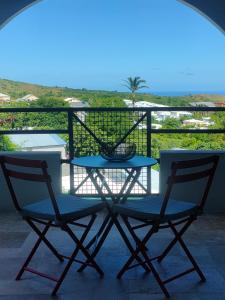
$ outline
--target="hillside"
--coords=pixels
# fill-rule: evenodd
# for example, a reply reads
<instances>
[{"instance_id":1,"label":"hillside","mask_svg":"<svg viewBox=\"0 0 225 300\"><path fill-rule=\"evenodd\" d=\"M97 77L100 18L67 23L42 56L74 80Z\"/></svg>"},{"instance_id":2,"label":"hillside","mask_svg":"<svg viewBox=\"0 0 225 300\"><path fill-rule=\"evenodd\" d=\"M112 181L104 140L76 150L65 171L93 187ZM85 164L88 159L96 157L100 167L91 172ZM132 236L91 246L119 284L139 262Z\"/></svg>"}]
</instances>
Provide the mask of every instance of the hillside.
<instances>
[{"instance_id":1,"label":"hillside","mask_svg":"<svg viewBox=\"0 0 225 300\"><path fill-rule=\"evenodd\" d=\"M215 94L197 94L189 97L195 100L193 101L204 101L221 102L225 102L225 95Z\"/></svg>"},{"instance_id":2,"label":"hillside","mask_svg":"<svg viewBox=\"0 0 225 300\"><path fill-rule=\"evenodd\" d=\"M67 94L70 90L70 93L72 89L63 88L59 87L54 87L42 86L40 85L21 82L14 81L5 79L0 79L0 92L3 93L7 94L11 96L12 100L14 100L27 94L33 94L37 96L37 97L46 96L52 96L61 97L63 93L64 94Z\"/></svg>"},{"instance_id":3,"label":"hillside","mask_svg":"<svg viewBox=\"0 0 225 300\"><path fill-rule=\"evenodd\" d=\"M84 101L89 102L91 106L123 106L122 99L129 97L129 93L126 93L114 91L90 90L84 89L76 89L65 87L51 87L34 84L27 83L14 81L6 79L0 79L0 92L11 96L11 100L15 100L24 96L27 94L32 94L38 97L67 98L65 97L76 97ZM201 101L225 102L225 96L221 95L214 95L204 94L184 96L176 96L172 97L162 96L152 95L154 94L137 93L136 97L137 101L147 101L172 106L189 106L190 102Z\"/></svg>"},{"instance_id":4,"label":"hillside","mask_svg":"<svg viewBox=\"0 0 225 300\"><path fill-rule=\"evenodd\" d=\"M12 101L22 97L28 94L32 94L38 97L58 98L75 97L88 102L94 101L98 98L106 99L114 97L122 99L128 97L128 93L122 93L115 91L94 90L80 89L76 89L65 87L51 87L28 83L15 81L6 79L0 79L0 93L6 94L10 96Z\"/></svg>"}]
</instances>

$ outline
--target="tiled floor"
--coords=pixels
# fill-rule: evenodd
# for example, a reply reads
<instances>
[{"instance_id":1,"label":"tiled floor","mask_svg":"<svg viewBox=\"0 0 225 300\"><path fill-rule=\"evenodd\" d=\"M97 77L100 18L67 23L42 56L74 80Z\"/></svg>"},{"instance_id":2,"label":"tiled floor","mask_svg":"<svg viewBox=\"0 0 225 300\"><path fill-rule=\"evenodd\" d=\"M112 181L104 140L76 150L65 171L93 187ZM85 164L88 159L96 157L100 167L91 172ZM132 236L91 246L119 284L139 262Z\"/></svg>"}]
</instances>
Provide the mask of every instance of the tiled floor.
<instances>
[{"instance_id":1,"label":"tiled floor","mask_svg":"<svg viewBox=\"0 0 225 300\"><path fill-rule=\"evenodd\" d=\"M110 299L137 300L151 300L165 299L151 274L145 274L141 268L132 269L120 280L116 279L117 272L129 256L129 253L115 228L111 232L96 260L105 272L105 276L101 279L95 271L89 268L82 273L76 273L77 265L73 265L57 296L53 298L49 295L54 284L50 281L36 276L30 273L25 273L20 281L14 281L16 272L23 261L36 237L22 220L16 214L1 214L0 219L0 299L21 300L51 299L68 300L72 299L81 300ZM195 256L207 278L206 283L200 283L197 275L193 273L167 285L172 300L225 300L225 215L208 215L201 218L196 222L185 236L189 248ZM155 265L164 277L181 271L189 264L178 245L161 265ZM63 268L44 245L37 253L31 265L41 270L56 275ZM48 236L61 251L69 254L72 249L73 245L64 232L55 229L50 231ZM151 254L158 253L168 242L172 236L169 231L164 230L152 239L149 249ZM101 222L101 215L97 223Z\"/></svg>"}]
</instances>

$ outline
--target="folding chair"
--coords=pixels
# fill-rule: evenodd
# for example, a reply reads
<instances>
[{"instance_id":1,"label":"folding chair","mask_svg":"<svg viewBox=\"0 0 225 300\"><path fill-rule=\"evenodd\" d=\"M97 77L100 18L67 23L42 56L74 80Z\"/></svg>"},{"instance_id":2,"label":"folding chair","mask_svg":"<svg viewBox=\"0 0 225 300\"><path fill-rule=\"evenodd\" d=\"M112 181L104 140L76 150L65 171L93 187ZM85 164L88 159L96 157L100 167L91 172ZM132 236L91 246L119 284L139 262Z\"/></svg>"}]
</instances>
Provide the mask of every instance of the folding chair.
<instances>
[{"instance_id":1,"label":"folding chair","mask_svg":"<svg viewBox=\"0 0 225 300\"><path fill-rule=\"evenodd\" d=\"M152 273L159 285L165 296L169 298L169 293L165 286L166 284L191 272L196 271L202 281L206 280L204 275L197 264L183 240L182 236L197 217L203 213L203 209L209 192L218 162L218 156L210 156L210 157L193 160L181 161L173 162L171 166L171 174L168 178L167 183L167 188L164 197L156 195L146 197L139 201L128 201L123 204L119 204L115 205L115 213L120 214L131 236L135 242L135 247L132 246L131 243L124 239L131 253L130 257L116 276L119 278L128 270L140 265L143 267L143 259L140 264L141 256L142 256L145 264ZM169 253L178 242L193 266L179 274L173 276L165 280L162 280L152 261L156 260L160 263ZM203 189L199 204L190 203L171 199L171 195L174 185L181 183L185 183L200 180L198 183L203 185ZM175 237L164 250L161 255L154 257L150 257L146 244L154 234L160 230L160 229L170 228ZM136 230L147 226L149 227L147 232L143 238L138 237ZM140 225L131 225L130 219L141 221ZM119 231L125 233L122 227L118 226ZM177 230L177 226L183 224L181 228ZM136 260L137 264L131 264Z\"/></svg>"},{"instance_id":2,"label":"folding chair","mask_svg":"<svg viewBox=\"0 0 225 300\"><path fill-rule=\"evenodd\" d=\"M96 213L103 209L104 205L101 201L89 201L75 196L59 194L55 196L52 186L50 177L47 171L47 165L46 161L40 160L32 160L17 158L6 156L1 156L0 161L4 176L16 209L22 217L30 226L38 236L38 238L22 267L16 277L16 280L20 280L25 270L56 282L52 295L56 294L73 262L87 265L94 268L102 277L104 274L100 267L99 267L83 244L96 218ZM66 258L68 261L65 266L63 271L58 278L40 272L28 266L31 260L42 242L45 244L56 258L62 263ZM14 184L14 180L23 180L42 183L46 185L49 194L49 198L21 207L17 197ZM75 244L75 248L70 256L60 254L47 238L46 235L50 227L58 227L68 234ZM72 229L70 225L74 225L85 229L79 239ZM80 250L89 263L76 259L77 255ZM85 224L77 222L79 220L90 215L90 220ZM41 231L36 224L41 224L45 226Z\"/></svg>"}]
</instances>

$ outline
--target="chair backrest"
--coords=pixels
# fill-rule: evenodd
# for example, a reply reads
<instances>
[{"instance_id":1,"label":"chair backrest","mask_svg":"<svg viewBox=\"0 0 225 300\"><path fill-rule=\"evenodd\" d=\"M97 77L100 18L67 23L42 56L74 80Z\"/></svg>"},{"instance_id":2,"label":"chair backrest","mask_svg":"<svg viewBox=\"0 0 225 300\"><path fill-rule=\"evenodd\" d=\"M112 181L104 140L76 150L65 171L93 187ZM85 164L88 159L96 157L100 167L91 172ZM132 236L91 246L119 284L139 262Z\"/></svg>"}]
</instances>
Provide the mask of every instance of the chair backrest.
<instances>
[{"instance_id":1,"label":"chair backrest","mask_svg":"<svg viewBox=\"0 0 225 300\"><path fill-rule=\"evenodd\" d=\"M60 220L60 214L56 199L54 193L51 182L51 178L47 171L48 166L46 160L35 160L18 158L7 156L0 156L0 162L5 179L11 196L15 207L19 212L22 209L20 205L11 179L14 178L14 179L45 183L56 215L56 219ZM33 168L41 170L38 174L29 172L28 169L35 169ZM16 171L15 169L16 166Z\"/></svg>"},{"instance_id":2,"label":"chair backrest","mask_svg":"<svg viewBox=\"0 0 225 300\"><path fill-rule=\"evenodd\" d=\"M199 206L199 210L203 211L207 198L213 179L217 166L219 160L219 156L214 155L209 157L192 160L178 161L172 162L171 167L171 174L167 180L167 188L165 193L163 202L160 213L161 217L163 217L165 213L168 202L170 198L171 193L175 184L190 182L194 181L199 180L205 179L204 184L204 189L198 205ZM179 174L179 170L187 169L184 174Z\"/></svg>"}]
</instances>

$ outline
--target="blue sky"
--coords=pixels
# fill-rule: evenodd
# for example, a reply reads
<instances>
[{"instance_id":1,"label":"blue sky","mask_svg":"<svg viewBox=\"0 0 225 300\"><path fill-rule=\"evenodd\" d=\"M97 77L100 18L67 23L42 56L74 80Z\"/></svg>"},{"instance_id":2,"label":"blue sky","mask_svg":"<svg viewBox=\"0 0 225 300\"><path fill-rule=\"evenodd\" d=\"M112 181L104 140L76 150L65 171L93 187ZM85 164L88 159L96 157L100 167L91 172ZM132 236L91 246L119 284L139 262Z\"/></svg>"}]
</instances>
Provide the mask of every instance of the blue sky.
<instances>
[{"instance_id":1,"label":"blue sky","mask_svg":"<svg viewBox=\"0 0 225 300\"><path fill-rule=\"evenodd\" d=\"M43 0L15 18L0 31L0 77L15 80L55 86L65 86L77 88L116 90L125 91L121 81L129 76L139 76L146 79L150 88L145 91L149 92L158 91L225 91L225 36L207 20L195 11L175 0L48 0Z\"/></svg>"}]
</instances>

